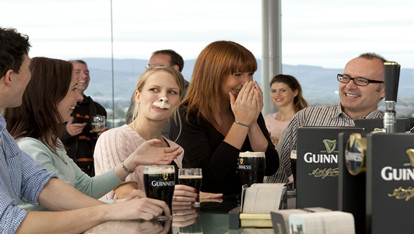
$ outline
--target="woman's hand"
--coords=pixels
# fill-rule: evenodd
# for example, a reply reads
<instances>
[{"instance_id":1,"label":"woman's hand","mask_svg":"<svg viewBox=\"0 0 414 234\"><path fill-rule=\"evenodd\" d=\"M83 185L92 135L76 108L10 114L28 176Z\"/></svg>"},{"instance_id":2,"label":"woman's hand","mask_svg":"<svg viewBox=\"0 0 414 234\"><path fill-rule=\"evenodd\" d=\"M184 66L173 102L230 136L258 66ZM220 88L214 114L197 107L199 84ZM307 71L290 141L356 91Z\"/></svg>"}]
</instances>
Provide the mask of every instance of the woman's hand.
<instances>
[{"instance_id":1,"label":"woman's hand","mask_svg":"<svg viewBox=\"0 0 414 234\"><path fill-rule=\"evenodd\" d=\"M234 115L236 121L246 125L250 125L256 121L258 116L257 111L259 103L258 104L259 97L256 96L260 94L256 89L255 84L251 81L244 84L237 97L237 98L231 93L229 93L230 97L230 102L232 111Z\"/></svg>"},{"instance_id":2,"label":"woman's hand","mask_svg":"<svg viewBox=\"0 0 414 234\"><path fill-rule=\"evenodd\" d=\"M191 205L196 201L198 196L199 196L196 189L192 187L186 185L176 184L175 186L173 200L173 205Z\"/></svg>"},{"instance_id":3,"label":"woman's hand","mask_svg":"<svg viewBox=\"0 0 414 234\"><path fill-rule=\"evenodd\" d=\"M157 147L157 145L163 142L158 139L152 139L145 142L138 147L129 157L133 157L136 163L135 167L139 165L149 165L153 164L160 165L169 165L176 157L180 155L183 151L179 146L169 147Z\"/></svg>"},{"instance_id":4,"label":"woman's hand","mask_svg":"<svg viewBox=\"0 0 414 234\"><path fill-rule=\"evenodd\" d=\"M254 89L256 100L257 105L256 106L256 117L255 122L257 122L258 117L260 114L264 105L263 100L263 93L260 87L256 81L254 83Z\"/></svg>"},{"instance_id":5,"label":"woman's hand","mask_svg":"<svg viewBox=\"0 0 414 234\"><path fill-rule=\"evenodd\" d=\"M200 202L219 202L219 203L223 202L222 196L224 195L220 193L214 193L200 192Z\"/></svg>"}]
</instances>

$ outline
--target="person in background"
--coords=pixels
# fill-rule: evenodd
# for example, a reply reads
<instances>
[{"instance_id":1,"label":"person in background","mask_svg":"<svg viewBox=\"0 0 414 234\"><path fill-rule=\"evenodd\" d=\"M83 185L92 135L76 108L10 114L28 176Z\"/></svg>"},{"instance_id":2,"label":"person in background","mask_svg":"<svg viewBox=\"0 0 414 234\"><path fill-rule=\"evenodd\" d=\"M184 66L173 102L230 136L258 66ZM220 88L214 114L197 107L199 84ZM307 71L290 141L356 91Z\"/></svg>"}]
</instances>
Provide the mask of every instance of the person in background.
<instances>
[{"instance_id":1,"label":"person in background","mask_svg":"<svg viewBox=\"0 0 414 234\"><path fill-rule=\"evenodd\" d=\"M94 156L95 160L95 168L97 175L105 173L116 165L121 163L146 141L153 139L157 139L160 143L156 146L161 148L178 147L176 143L166 138L162 134L162 130L164 125L177 111L182 93L184 89L184 79L180 72L169 66L150 66L140 77L136 85L135 100L133 122L107 131L100 136L97 143ZM137 189L144 190L143 177L143 166L146 165L156 164L153 160L143 163L136 169L127 166L129 174L124 183L119 186L113 191L104 196L105 199L111 199L116 198L121 199L128 195L132 190ZM174 202L181 202L190 204L195 201L197 194L192 187L181 185L175 185L174 198ZM182 154L171 163L177 169L182 167Z\"/></svg>"},{"instance_id":2,"label":"person in background","mask_svg":"<svg viewBox=\"0 0 414 234\"><path fill-rule=\"evenodd\" d=\"M180 55L173 50L169 49L160 50L153 52L148 64L147 68L158 65L171 66L177 71L182 72L184 65L184 61L181 55ZM135 92L131 95L131 101L126 116L126 124L132 123L133 119ZM164 126L162 134L168 138L170 124L168 120ZM185 85L184 90L181 96L181 100L185 96L189 82L185 80Z\"/></svg>"},{"instance_id":3,"label":"person in background","mask_svg":"<svg viewBox=\"0 0 414 234\"><path fill-rule=\"evenodd\" d=\"M7 130L4 118L0 116L0 212L0 233L81 233L101 223L111 220L133 220L138 219L151 220L165 212L169 217L170 211L166 203L155 199L143 198L142 191L134 191L126 201L113 204L106 204L83 194L68 184L56 178L56 174L47 170L35 162L33 158L21 150ZM31 74L29 69L30 61L28 54L30 46L27 36L19 33L14 29L0 28L0 114L6 108L12 108L21 105L24 91L31 78ZM16 206L20 199L37 205L41 205L51 210L55 210L60 212L38 211L27 211ZM43 90L43 86L38 89Z\"/></svg>"},{"instance_id":4,"label":"person in background","mask_svg":"<svg viewBox=\"0 0 414 234\"><path fill-rule=\"evenodd\" d=\"M377 109L379 101L385 97L384 80L384 63L386 60L381 56L374 53L364 53L348 62L345 67L343 74L338 74L337 79L339 83L339 92L340 104L328 106L310 107L306 108L298 112L292 119L284 131L276 148L280 155L281 163L278 172L270 177L265 178L265 182L286 183L291 180L292 172L290 158L291 151L297 149L297 129L302 126L355 126L354 120L359 119L370 119L383 118L384 113Z\"/></svg>"},{"instance_id":5,"label":"person in background","mask_svg":"<svg viewBox=\"0 0 414 234\"><path fill-rule=\"evenodd\" d=\"M225 195L241 195L241 180L237 170L237 160L241 151L254 151L265 152L266 160L266 175L271 175L275 173L278 167L278 155L269 137L261 112L263 105L263 94L257 82L253 82L253 75L257 68L256 60L252 53L244 47L232 41L217 41L208 45L199 55L194 66L193 76L188 89L187 94L181 104L180 109L181 122L171 127L171 135L172 139L178 138L177 143L183 147L185 152L183 162L183 167L194 168L202 168L203 173L202 192L221 193Z\"/></svg>"},{"instance_id":6,"label":"person in background","mask_svg":"<svg viewBox=\"0 0 414 234\"><path fill-rule=\"evenodd\" d=\"M183 151L177 147L168 149L168 153L172 151L177 153L166 156L164 150L157 147L146 148L146 146L152 146L159 144L159 140L151 143L147 142L132 152L130 158L121 163L115 164L104 174L90 178L68 156L61 141L57 138L62 130L63 123L71 118L71 114L77 103L81 101L83 97L77 90L78 85L76 77L72 75L72 64L66 61L41 57L36 57L31 60L30 71L32 75L23 96L22 106L12 108L5 108L4 117L8 123L7 129L16 140L20 149L30 155L41 165L49 171L56 173L59 179L67 183L88 196L99 198L123 182L129 173L122 169L124 165L133 168L138 164L130 163L143 161L147 157L152 157L155 162L168 164ZM29 210L46 210L45 207L39 206L24 202L20 202L19 207Z\"/></svg>"},{"instance_id":7,"label":"person in background","mask_svg":"<svg viewBox=\"0 0 414 234\"><path fill-rule=\"evenodd\" d=\"M73 65L73 71L77 79L78 85L77 90L83 95L83 100L79 102L72 114L72 117L67 121L65 130L60 138L67 149L67 153L78 165L82 170L90 176L94 176L93 152L98 137L102 132L108 130L107 126L98 133L92 131L92 117L98 115L108 117L105 108L93 100L90 96L86 96L84 93L90 82L90 74L86 62L82 60L72 60L70 61Z\"/></svg>"},{"instance_id":8,"label":"person in background","mask_svg":"<svg viewBox=\"0 0 414 234\"><path fill-rule=\"evenodd\" d=\"M272 78L270 84L270 88L271 98L273 102L278 108L278 112L268 114L264 118L266 126L270 134L270 137L275 147L278 142L283 131L296 113L306 107L308 107L307 101L303 98L302 93L302 89L299 83L296 78L290 75L279 74Z\"/></svg>"}]
</instances>

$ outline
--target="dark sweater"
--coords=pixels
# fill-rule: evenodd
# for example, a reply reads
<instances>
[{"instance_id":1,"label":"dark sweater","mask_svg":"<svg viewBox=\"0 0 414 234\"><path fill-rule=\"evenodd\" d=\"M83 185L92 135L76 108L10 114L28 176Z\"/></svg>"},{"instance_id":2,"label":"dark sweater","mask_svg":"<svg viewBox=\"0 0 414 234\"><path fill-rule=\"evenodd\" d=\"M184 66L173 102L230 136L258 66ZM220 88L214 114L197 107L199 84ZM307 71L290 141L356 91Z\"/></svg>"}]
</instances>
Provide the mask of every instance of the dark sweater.
<instances>
[{"instance_id":1,"label":"dark sweater","mask_svg":"<svg viewBox=\"0 0 414 234\"><path fill-rule=\"evenodd\" d=\"M248 136L240 150L223 141L225 137L218 131L208 121L201 117L197 119L195 111L190 113L188 121L186 119L186 108L180 107L180 114L182 125L182 130L177 142L184 149L183 168L202 168L203 172L202 192L207 192L229 194L240 194L241 190L241 181L237 169L238 156L240 152L248 151L252 151ZM277 171L279 164L279 158L277 152L272 144L261 113L258 119L258 123L264 135L267 139L268 143L267 151L265 152L266 158L266 170L265 175L272 175ZM175 140L179 132L179 124L171 124L170 135L170 139Z\"/></svg>"}]
</instances>

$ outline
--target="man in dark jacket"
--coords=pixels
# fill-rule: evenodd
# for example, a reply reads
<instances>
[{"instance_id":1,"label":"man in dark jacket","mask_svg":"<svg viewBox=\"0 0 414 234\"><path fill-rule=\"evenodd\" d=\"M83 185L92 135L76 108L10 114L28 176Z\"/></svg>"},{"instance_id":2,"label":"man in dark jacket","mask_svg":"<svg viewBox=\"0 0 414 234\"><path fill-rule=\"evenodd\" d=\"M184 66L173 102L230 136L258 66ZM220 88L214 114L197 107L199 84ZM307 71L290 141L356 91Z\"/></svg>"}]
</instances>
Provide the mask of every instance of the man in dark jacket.
<instances>
[{"instance_id":1,"label":"man in dark jacket","mask_svg":"<svg viewBox=\"0 0 414 234\"><path fill-rule=\"evenodd\" d=\"M65 146L68 154L78 165L84 172L91 176L94 176L94 168L93 157L94 149L98 136L104 131L109 128L105 127L98 132L92 132L92 117L99 115L107 117L106 110L98 103L93 101L91 97L84 95L84 92L88 87L90 80L89 71L86 62L79 60L72 60L73 70L78 82L77 88L83 95L83 101L79 103L73 111L71 120L66 123L66 127L61 139Z\"/></svg>"}]
</instances>

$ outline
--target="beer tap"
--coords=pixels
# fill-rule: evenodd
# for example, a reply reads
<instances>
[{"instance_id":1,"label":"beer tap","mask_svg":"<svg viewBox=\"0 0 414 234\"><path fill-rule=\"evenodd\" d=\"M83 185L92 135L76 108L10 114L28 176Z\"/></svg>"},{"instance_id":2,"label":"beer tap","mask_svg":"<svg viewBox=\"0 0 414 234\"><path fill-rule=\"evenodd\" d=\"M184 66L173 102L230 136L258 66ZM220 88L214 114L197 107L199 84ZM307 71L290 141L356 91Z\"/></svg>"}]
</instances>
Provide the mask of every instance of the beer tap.
<instances>
[{"instance_id":1,"label":"beer tap","mask_svg":"<svg viewBox=\"0 0 414 234\"><path fill-rule=\"evenodd\" d=\"M384 62L384 71L385 93L385 102L386 108L384 118L384 127L387 133L396 133L396 116L395 105L397 101L398 86L399 82L400 69L400 65L396 62L390 62Z\"/></svg>"}]
</instances>

